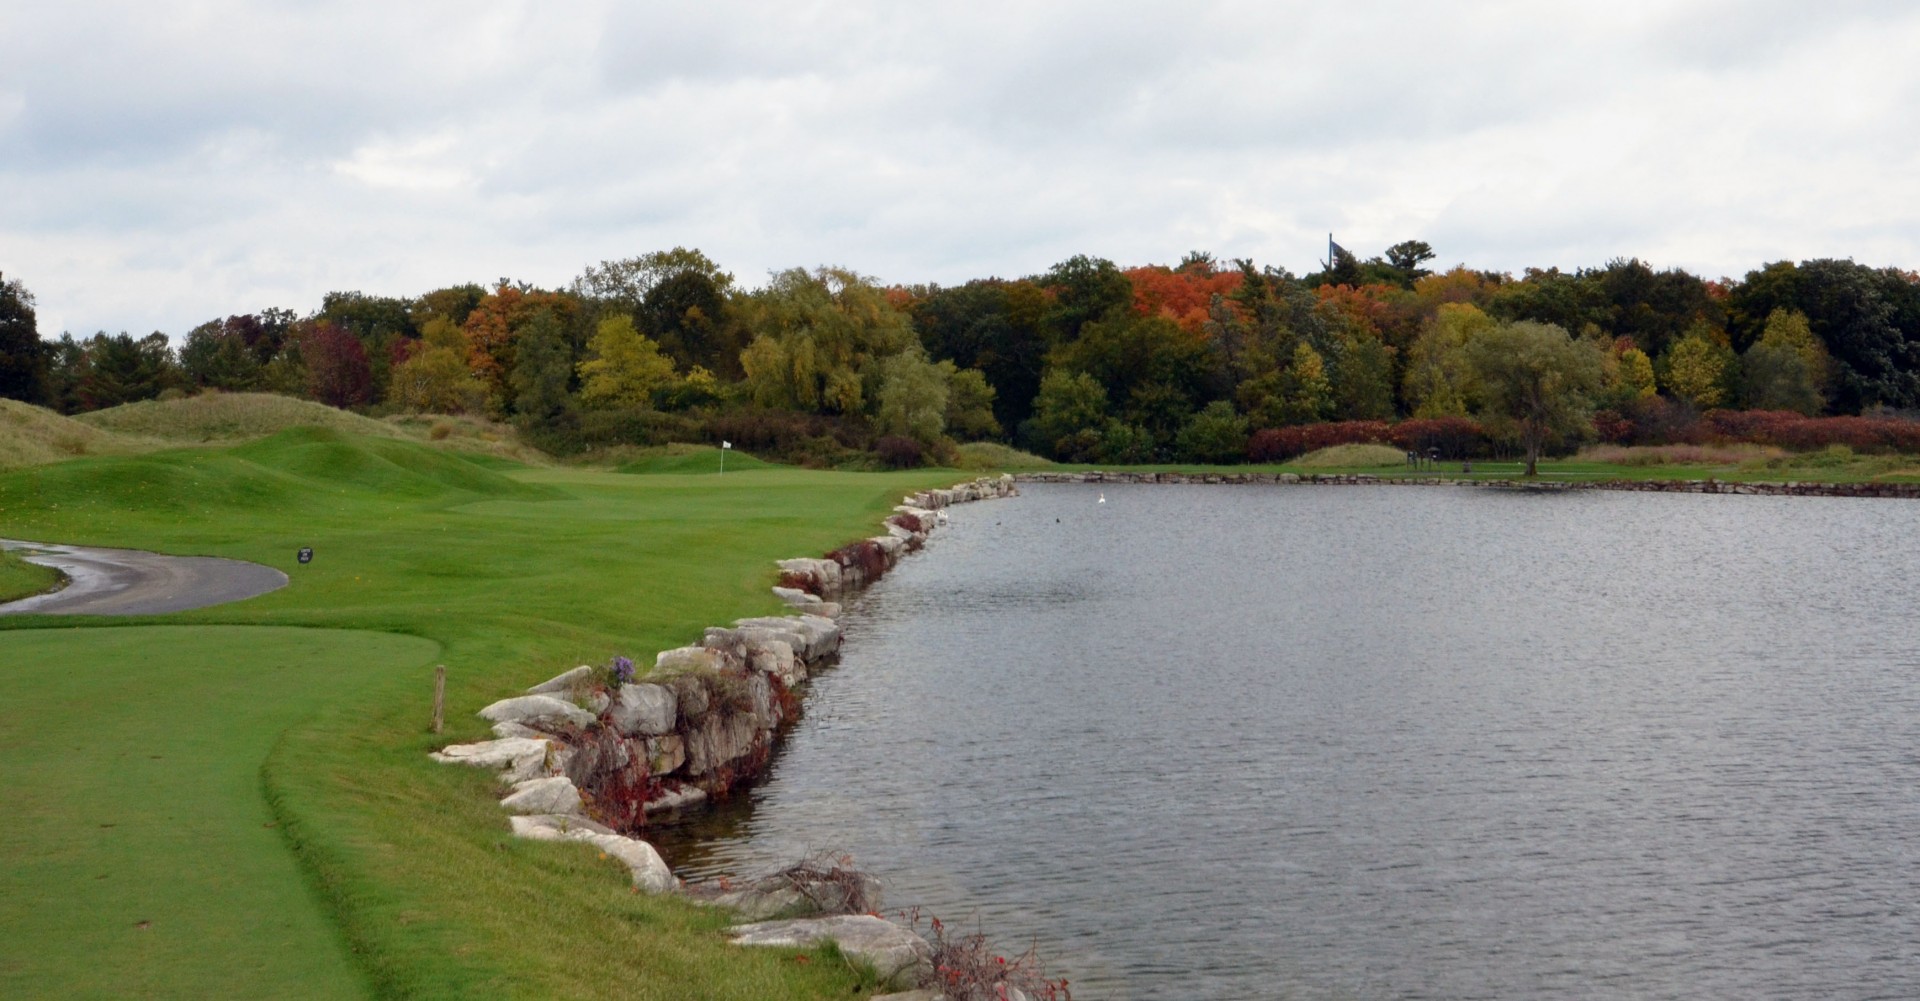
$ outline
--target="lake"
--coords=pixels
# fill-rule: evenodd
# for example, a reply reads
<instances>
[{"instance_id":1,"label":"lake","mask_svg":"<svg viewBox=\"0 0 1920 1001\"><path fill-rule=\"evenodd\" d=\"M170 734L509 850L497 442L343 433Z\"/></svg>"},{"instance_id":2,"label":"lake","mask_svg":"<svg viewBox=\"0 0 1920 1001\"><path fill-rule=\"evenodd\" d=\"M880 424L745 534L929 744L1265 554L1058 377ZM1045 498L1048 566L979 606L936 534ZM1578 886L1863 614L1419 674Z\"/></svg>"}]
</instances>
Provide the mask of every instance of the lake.
<instances>
[{"instance_id":1,"label":"lake","mask_svg":"<svg viewBox=\"0 0 1920 1001\"><path fill-rule=\"evenodd\" d=\"M1920 508L1905 501L1583 492L1527 494L1456 488L1026 485L1022 497L953 508L952 524L849 607L843 663L813 681L805 712L763 783L662 841L682 875L753 872L823 851L847 853L886 881L889 909L915 904L1018 951L1033 942L1079 998L1920 998Z\"/></svg>"}]
</instances>

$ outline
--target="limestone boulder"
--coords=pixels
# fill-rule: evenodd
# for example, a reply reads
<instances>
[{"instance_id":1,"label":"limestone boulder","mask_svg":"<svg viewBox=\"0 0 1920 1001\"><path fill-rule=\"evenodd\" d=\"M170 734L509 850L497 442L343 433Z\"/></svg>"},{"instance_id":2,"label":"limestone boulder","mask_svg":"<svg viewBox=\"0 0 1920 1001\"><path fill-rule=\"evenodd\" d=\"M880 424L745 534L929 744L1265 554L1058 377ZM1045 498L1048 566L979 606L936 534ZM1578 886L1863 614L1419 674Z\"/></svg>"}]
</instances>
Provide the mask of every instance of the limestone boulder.
<instances>
[{"instance_id":1,"label":"limestone boulder","mask_svg":"<svg viewBox=\"0 0 1920 1001\"><path fill-rule=\"evenodd\" d=\"M536 739L543 739L550 736L544 732L514 721L495 723L491 729L496 738L505 738L522 737Z\"/></svg>"},{"instance_id":2,"label":"limestone boulder","mask_svg":"<svg viewBox=\"0 0 1920 1001\"><path fill-rule=\"evenodd\" d=\"M708 798L705 791L695 786L679 784L666 787L659 796L644 803L644 811L650 814L699 804Z\"/></svg>"},{"instance_id":3,"label":"limestone boulder","mask_svg":"<svg viewBox=\"0 0 1920 1001\"><path fill-rule=\"evenodd\" d=\"M547 694L522 696L498 701L481 710L478 715L494 723L514 722L539 730L548 730L566 726L584 728L594 723L596 715L568 701Z\"/></svg>"},{"instance_id":4,"label":"limestone boulder","mask_svg":"<svg viewBox=\"0 0 1920 1001\"><path fill-rule=\"evenodd\" d=\"M795 653L791 645L784 641L770 640L749 645L746 660L749 671L778 678L785 687L791 688L806 677L806 666Z\"/></svg>"},{"instance_id":5,"label":"limestone boulder","mask_svg":"<svg viewBox=\"0 0 1920 1001\"><path fill-rule=\"evenodd\" d=\"M551 694L564 699L577 688L583 688L592 680L593 668L587 665L580 665L549 680L528 689L528 694Z\"/></svg>"},{"instance_id":6,"label":"limestone boulder","mask_svg":"<svg viewBox=\"0 0 1920 1001\"><path fill-rule=\"evenodd\" d=\"M577 788L571 779L565 776L528 779L514 785L512 792L501 801L503 807L514 813L528 814L579 815L583 813L583 802Z\"/></svg>"},{"instance_id":7,"label":"limestone boulder","mask_svg":"<svg viewBox=\"0 0 1920 1001\"><path fill-rule=\"evenodd\" d=\"M549 771L549 758L553 747L545 740L522 737L512 737L471 744L452 745L430 755L433 760L449 764L462 764L499 771L506 782L514 783L546 775Z\"/></svg>"},{"instance_id":8,"label":"limestone boulder","mask_svg":"<svg viewBox=\"0 0 1920 1001\"><path fill-rule=\"evenodd\" d=\"M711 695L703 675L688 673L661 679L660 684L670 690L675 699L678 715L683 720L694 720L705 716L712 708Z\"/></svg>"},{"instance_id":9,"label":"limestone boulder","mask_svg":"<svg viewBox=\"0 0 1920 1001\"><path fill-rule=\"evenodd\" d=\"M803 589L827 599L841 592L843 583L840 564L832 560L817 558L797 558L777 561L782 573L782 585Z\"/></svg>"},{"instance_id":10,"label":"limestone boulder","mask_svg":"<svg viewBox=\"0 0 1920 1001\"><path fill-rule=\"evenodd\" d=\"M766 674L753 673L747 678L748 696L756 728L762 730L771 730L781 722L783 711L773 692L772 686Z\"/></svg>"},{"instance_id":11,"label":"limestone boulder","mask_svg":"<svg viewBox=\"0 0 1920 1001\"><path fill-rule=\"evenodd\" d=\"M536 817L512 817L515 836L536 840L580 842L591 845L628 866L634 887L647 892L662 893L677 889L679 882L653 846L641 840L619 835L592 821L560 815L540 815Z\"/></svg>"},{"instance_id":12,"label":"limestone boulder","mask_svg":"<svg viewBox=\"0 0 1920 1001\"><path fill-rule=\"evenodd\" d=\"M931 946L918 935L906 928L872 915L843 915L821 918L806 918L753 923L733 927L730 940L739 945L806 949L827 941L835 942L843 953L874 968L884 983L904 987L914 986L931 972Z\"/></svg>"},{"instance_id":13,"label":"limestone boulder","mask_svg":"<svg viewBox=\"0 0 1920 1001\"><path fill-rule=\"evenodd\" d=\"M865 873L850 873L851 882L843 881L844 874L837 872L829 874L797 868L790 871L738 884L703 884L686 886L685 893L695 901L732 908L743 922L759 922L778 919L840 915L877 911L881 905L881 888L877 879Z\"/></svg>"},{"instance_id":14,"label":"limestone boulder","mask_svg":"<svg viewBox=\"0 0 1920 1001\"><path fill-rule=\"evenodd\" d=\"M723 766L748 756L754 752L760 733L754 717L749 713L728 712L711 714L684 734L687 758L687 773L696 778L706 776Z\"/></svg>"},{"instance_id":15,"label":"limestone boulder","mask_svg":"<svg viewBox=\"0 0 1920 1001\"><path fill-rule=\"evenodd\" d=\"M682 768L687 760L684 738L677 734L670 734L647 738L642 742L647 761L649 775L658 776L670 774Z\"/></svg>"},{"instance_id":16,"label":"limestone boulder","mask_svg":"<svg viewBox=\"0 0 1920 1001\"><path fill-rule=\"evenodd\" d=\"M608 719L617 731L625 736L655 736L674 732L678 716L677 699L672 689L660 684L643 683L622 685L610 708Z\"/></svg>"},{"instance_id":17,"label":"limestone boulder","mask_svg":"<svg viewBox=\"0 0 1920 1001\"><path fill-rule=\"evenodd\" d=\"M655 671L659 673L718 670L726 665L724 655L718 650L704 646L689 646L662 651L656 656Z\"/></svg>"}]
</instances>

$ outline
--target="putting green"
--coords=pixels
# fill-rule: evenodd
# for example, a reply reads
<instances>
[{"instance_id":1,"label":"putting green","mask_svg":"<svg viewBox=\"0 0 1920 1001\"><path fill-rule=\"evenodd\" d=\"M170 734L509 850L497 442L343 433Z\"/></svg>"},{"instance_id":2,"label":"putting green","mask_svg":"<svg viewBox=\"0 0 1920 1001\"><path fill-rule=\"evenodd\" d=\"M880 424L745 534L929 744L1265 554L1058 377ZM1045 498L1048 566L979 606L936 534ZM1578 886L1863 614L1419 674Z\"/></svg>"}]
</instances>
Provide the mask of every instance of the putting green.
<instances>
[{"instance_id":1,"label":"putting green","mask_svg":"<svg viewBox=\"0 0 1920 1001\"><path fill-rule=\"evenodd\" d=\"M0 926L8 930L0 955L0 997L363 997L367 991L340 933L297 868L262 790L260 768L284 730L374 679L409 672L428 678L440 645L421 638L359 631L235 626L144 626L0 631L0 787L7 791L0 832Z\"/></svg>"}]
</instances>

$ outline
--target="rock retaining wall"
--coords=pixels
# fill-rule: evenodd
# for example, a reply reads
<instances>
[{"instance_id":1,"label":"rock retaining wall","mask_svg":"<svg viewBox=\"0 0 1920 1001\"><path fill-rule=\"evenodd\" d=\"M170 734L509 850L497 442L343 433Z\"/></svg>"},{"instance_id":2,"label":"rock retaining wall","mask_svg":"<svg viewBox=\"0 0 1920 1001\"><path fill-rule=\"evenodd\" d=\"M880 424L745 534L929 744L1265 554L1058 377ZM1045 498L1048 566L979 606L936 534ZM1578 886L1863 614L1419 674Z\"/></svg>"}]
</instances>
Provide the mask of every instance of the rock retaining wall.
<instances>
[{"instance_id":1,"label":"rock retaining wall","mask_svg":"<svg viewBox=\"0 0 1920 1001\"><path fill-rule=\"evenodd\" d=\"M749 618L703 630L697 644L661 651L646 678L617 684L606 669L582 665L479 711L493 726L495 740L447 747L432 754L433 760L495 770L517 837L588 842L628 866L635 887L652 892L687 891L694 899L729 905L752 917L791 916L788 904L801 905L818 926L790 921L774 926L743 926L736 938L744 944L782 945L831 938L906 987L918 982L927 946L909 928L819 917L823 899L860 899L877 908L873 893L852 896L802 892L778 881L746 894L684 887L649 843L635 837L650 814L724 796L765 769L781 726L799 709L798 688L816 671L837 659L841 642L840 599L877 580L946 520L945 507L1017 494L1014 478L1005 475L908 495L883 524L886 533L851 543L822 557L780 560L781 578L773 593L793 609L790 615Z\"/></svg>"},{"instance_id":2,"label":"rock retaining wall","mask_svg":"<svg viewBox=\"0 0 1920 1001\"><path fill-rule=\"evenodd\" d=\"M1619 491L1790 496L1872 497L1920 499L1920 483L1733 482L1714 480L1623 480L1567 482L1563 481L1479 480L1436 477L1388 477L1360 474L1117 472L1091 471L1066 473L1036 472L1016 474L1017 482L1044 483L1297 485L1357 485L1444 486L1536 491L1605 490Z\"/></svg>"}]
</instances>

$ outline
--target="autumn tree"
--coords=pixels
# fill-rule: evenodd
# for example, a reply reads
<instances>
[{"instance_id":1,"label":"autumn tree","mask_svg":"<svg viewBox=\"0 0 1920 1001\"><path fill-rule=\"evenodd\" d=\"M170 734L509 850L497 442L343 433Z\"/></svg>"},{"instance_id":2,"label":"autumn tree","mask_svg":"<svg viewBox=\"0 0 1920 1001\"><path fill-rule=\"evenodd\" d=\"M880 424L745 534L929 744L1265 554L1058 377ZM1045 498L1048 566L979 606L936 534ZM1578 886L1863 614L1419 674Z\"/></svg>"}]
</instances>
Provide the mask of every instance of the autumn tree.
<instances>
[{"instance_id":1,"label":"autumn tree","mask_svg":"<svg viewBox=\"0 0 1920 1001\"><path fill-rule=\"evenodd\" d=\"M675 374L673 360L662 353L657 343L638 332L630 316L618 314L600 320L588 347L590 357L578 365L581 402L590 407L648 408L654 406L654 394L672 384Z\"/></svg>"},{"instance_id":2,"label":"autumn tree","mask_svg":"<svg viewBox=\"0 0 1920 1001\"><path fill-rule=\"evenodd\" d=\"M1734 356L1717 331L1701 323L1673 343L1660 360L1658 368L1662 385L1672 397L1703 410L1723 405L1730 400L1729 384Z\"/></svg>"},{"instance_id":3,"label":"autumn tree","mask_svg":"<svg viewBox=\"0 0 1920 1001\"><path fill-rule=\"evenodd\" d=\"M364 345L354 334L325 320L309 322L296 336L307 377L306 390L309 397L328 406L343 408L365 405L373 400L372 370Z\"/></svg>"},{"instance_id":4,"label":"autumn tree","mask_svg":"<svg viewBox=\"0 0 1920 1001\"><path fill-rule=\"evenodd\" d=\"M480 413L485 410L486 388L473 374L467 364L467 341L451 318L435 315L421 326L421 348L392 370L388 401L408 412L449 414Z\"/></svg>"},{"instance_id":5,"label":"autumn tree","mask_svg":"<svg viewBox=\"0 0 1920 1001\"><path fill-rule=\"evenodd\" d=\"M567 354L567 370L571 374L574 350L567 333L578 308L578 300L565 293L544 291L525 284L502 280L473 308L461 326L468 343L469 367L488 389L490 405L501 412L518 411L513 382L510 377L517 365L518 343L524 330L543 312Z\"/></svg>"},{"instance_id":6,"label":"autumn tree","mask_svg":"<svg viewBox=\"0 0 1920 1001\"><path fill-rule=\"evenodd\" d=\"M1756 409L1791 410L1810 415L1819 413L1824 403L1822 388L1826 380L1829 363L1826 351L1814 335L1804 314L1786 309L1775 309L1768 318L1761 337L1742 356L1741 373L1745 405Z\"/></svg>"},{"instance_id":7,"label":"autumn tree","mask_svg":"<svg viewBox=\"0 0 1920 1001\"><path fill-rule=\"evenodd\" d=\"M1648 355L1637 347L1629 346L1619 351L1611 376L1608 388L1612 397L1619 402L1647 399L1657 395L1657 383L1653 364Z\"/></svg>"},{"instance_id":8,"label":"autumn tree","mask_svg":"<svg viewBox=\"0 0 1920 1001\"><path fill-rule=\"evenodd\" d=\"M1466 355L1479 388L1481 419L1493 427L1510 433L1522 442L1527 453L1525 476L1537 476L1537 464L1542 448L1553 441L1586 433L1591 394L1600 387L1602 376L1600 349L1591 342L1573 339L1559 326L1524 321L1499 326L1475 335L1466 345Z\"/></svg>"}]
</instances>

